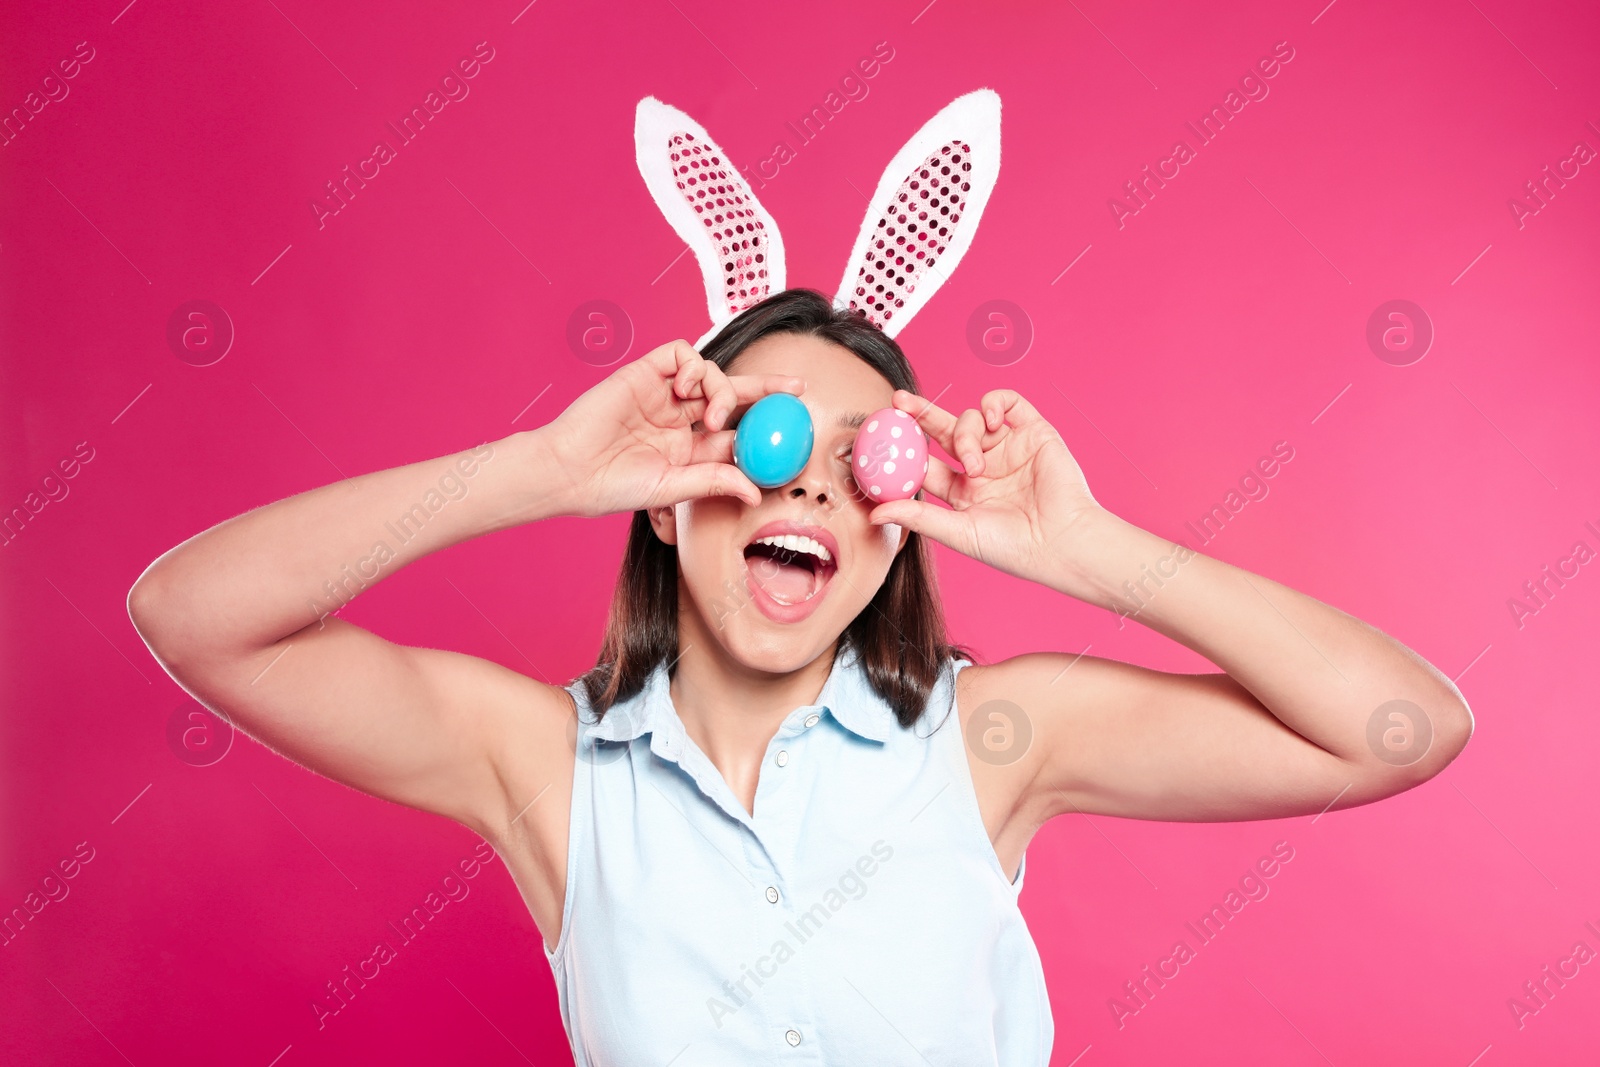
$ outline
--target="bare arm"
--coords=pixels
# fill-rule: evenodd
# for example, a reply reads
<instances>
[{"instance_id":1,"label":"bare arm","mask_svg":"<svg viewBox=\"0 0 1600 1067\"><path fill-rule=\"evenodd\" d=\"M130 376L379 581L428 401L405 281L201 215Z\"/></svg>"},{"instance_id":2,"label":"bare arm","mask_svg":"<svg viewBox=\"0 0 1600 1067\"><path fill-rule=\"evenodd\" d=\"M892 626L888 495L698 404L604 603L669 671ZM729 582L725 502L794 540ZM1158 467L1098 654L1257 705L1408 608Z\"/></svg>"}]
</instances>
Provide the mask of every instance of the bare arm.
<instances>
[{"instance_id":1,"label":"bare arm","mask_svg":"<svg viewBox=\"0 0 1600 1067\"><path fill-rule=\"evenodd\" d=\"M590 389L549 425L453 455L372 473L302 493L223 522L172 549L152 563L130 591L129 610L136 627L165 669L197 698L298 763L365 792L456 819L497 842L537 792L570 776L571 753L565 748L573 707L564 691L474 656L398 645L323 612L431 552L490 532L555 515L603 515L718 493L760 499L759 491L731 464L732 431L719 430L736 407L776 388L802 389L797 379L727 378L681 339L655 349Z\"/></svg>"},{"instance_id":2,"label":"bare arm","mask_svg":"<svg viewBox=\"0 0 1600 1067\"><path fill-rule=\"evenodd\" d=\"M1163 820L1208 821L1280 817L1366 803L1414 786L1441 771L1467 743L1472 717L1455 684L1414 652L1369 624L1291 588L1161 539L1107 512L1095 502L1059 435L1020 395L1000 389L958 418L907 393L895 397L966 470L931 464L926 487L953 506L949 511L915 500L878 506L872 520L902 522L1000 569L1135 618L1207 657L1226 673L1178 675L1088 656L1037 653L962 672L959 703L973 737L1020 745L1020 751L992 753L977 764L1002 820L1030 830L1057 813L1078 811Z\"/></svg>"},{"instance_id":3,"label":"bare arm","mask_svg":"<svg viewBox=\"0 0 1600 1067\"><path fill-rule=\"evenodd\" d=\"M1086 518L1080 537L1063 546L1062 563L1078 570L1078 579L1058 578L1059 590L1092 582L1092 602L1124 613L1136 610L1122 584L1163 559L1172 573L1134 617L1215 662L1226 673L1174 674L1089 656L1035 653L971 671L969 709L1003 695L1030 713L1035 744L1014 769L1027 788L1018 803L1040 820L1072 810L1174 821L1244 820L1299 815L1368 803L1415 786L1438 773L1463 749L1473 728L1470 713L1455 684L1410 649L1358 618L1279 583L1165 541L1106 513Z\"/></svg>"},{"instance_id":4,"label":"bare arm","mask_svg":"<svg viewBox=\"0 0 1600 1067\"><path fill-rule=\"evenodd\" d=\"M295 762L367 793L442 814L487 834L510 801L492 754L528 749L517 740L558 738L571 704L561 690L479 658L439 650L400 646L326 613L425 555L489 532L571 511L564 486L550 476L549 431L541 428L450 455L355 477L257 508L194 536L156 559L129 592L132 621L165 669L192 694Z\"/></svg>"}]
</instances>

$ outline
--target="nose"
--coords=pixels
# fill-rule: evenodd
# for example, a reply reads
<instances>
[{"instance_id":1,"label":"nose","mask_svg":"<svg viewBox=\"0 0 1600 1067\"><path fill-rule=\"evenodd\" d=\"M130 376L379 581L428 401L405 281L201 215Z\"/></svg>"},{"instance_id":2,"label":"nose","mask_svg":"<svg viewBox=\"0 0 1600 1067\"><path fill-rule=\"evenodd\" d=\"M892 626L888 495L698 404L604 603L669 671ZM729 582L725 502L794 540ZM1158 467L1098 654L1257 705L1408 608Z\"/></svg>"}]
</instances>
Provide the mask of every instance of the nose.
<instances>
[{"instance_id":1,"label":"nose","mask_svg":"<svg viewBox=\"0 0 1600 1067\"><path fill-rule=\"evenodd\" d=\"M831 484L825 477L808 466L785 490L788 496L795 499L810 497L819 506L827 503L834 494Z\"/></svg>"},{"instance_id":2,"label":"nose","mask_svg":"<svg viewBox=\"0 0 1600 1067\"><path fill-rule=\"evenodd\" d=\"M792 482L782 488L781 492L790 499L808 500L815 508L831 510L839 496L833 485L827 449L816 447L806 465Z\"/></svg>"}]
</instances>

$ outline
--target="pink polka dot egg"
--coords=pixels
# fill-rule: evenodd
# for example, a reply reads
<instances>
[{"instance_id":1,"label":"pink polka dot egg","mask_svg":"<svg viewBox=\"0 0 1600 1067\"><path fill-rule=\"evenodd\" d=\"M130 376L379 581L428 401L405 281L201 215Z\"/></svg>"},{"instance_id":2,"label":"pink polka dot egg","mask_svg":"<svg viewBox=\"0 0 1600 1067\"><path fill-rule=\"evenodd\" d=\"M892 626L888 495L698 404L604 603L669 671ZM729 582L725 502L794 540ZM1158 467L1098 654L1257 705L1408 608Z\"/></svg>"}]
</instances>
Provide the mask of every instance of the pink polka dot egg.
<instances>
[{"instance_id":1,"label":"pink polka dot egg","mask_svg":"<svg viewBox=\"0 0 1600 1067\"><path fill-rule=\"evenodd\" d=\"M924 433L915 420L905 412L891 407L878 410L869 415L856 436L852 454L852 472L856 482L866 496L876 503L912 498L921 488L928 468L928 447Z\"/></svg>"}]
</instances>

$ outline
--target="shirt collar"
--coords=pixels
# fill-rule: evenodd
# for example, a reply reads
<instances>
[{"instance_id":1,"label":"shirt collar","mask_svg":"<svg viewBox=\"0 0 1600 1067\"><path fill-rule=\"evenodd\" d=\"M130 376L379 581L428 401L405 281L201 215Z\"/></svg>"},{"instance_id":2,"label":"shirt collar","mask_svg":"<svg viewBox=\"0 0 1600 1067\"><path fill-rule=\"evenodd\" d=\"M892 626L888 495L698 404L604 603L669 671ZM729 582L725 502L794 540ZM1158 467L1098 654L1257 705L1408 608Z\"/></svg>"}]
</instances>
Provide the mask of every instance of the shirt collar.
<instances>
[{"instance_id":1,"label":"shirt collar","mask_svg":"<svg viewBox=\"0 0 1600 1067\"><path fill-rule=\"evenodd\" d=\"M825 711L851 732L873 741L887 742L898 724L891 707L872 689L855 649L846 648L840 650L812 710ZM653 670L641 692L635 698L613 705L592 732L594 736L609 741L630 741L649 732L671 738L683 733L683 727L671 703L667 665L662 662Z\"/></svg>"}]
</instances>

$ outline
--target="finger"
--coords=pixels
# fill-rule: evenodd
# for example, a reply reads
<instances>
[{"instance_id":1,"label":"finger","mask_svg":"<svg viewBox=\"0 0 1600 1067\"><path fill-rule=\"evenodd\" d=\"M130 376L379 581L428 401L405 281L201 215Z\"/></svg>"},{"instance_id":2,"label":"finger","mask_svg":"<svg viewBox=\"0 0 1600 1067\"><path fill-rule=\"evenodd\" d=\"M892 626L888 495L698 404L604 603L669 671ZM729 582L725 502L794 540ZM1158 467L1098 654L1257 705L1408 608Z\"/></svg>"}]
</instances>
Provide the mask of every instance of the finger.
<instances>
[{"instance_id":1,"label":"finger","mask_svg":"<svg viewBox=\"0 0 1600 1067\"><path fill-rule=\"evenodd\" d=\"M699 396L676 402L677 409L692 428L696 428L698 433L705 431L696 427L703 418L707 405L707 401Z\"/></svg>"},{"instance_id":2,"label":"finger","mask_svg":"<svg viewBox=\"0 0 1600 1067\"><path fill-rule=\"evenodd\" d=\"M686 400L698 396L702 396L701 383L709 367L714 366L695 355L692 359L686 359L680 363L672 381L672 392L679 400Z\"/></svg>"},{"instance_id":3,"label":"finger","mask_svg":"<svg viewBox=\"0 0 1600 1067\"><path fill-rule=\"evenodd\" d=\"M991 431L985 428L979 437L979 446L983 453L987 453L1008 436L1012 431L1012 427L1002 422L996 430ZM978 408L979 419L986 421L986 415Z\"/></svg>"},{"instance_id":4,"label":"finger","mask_svg":"<svg viewBox=\"0 0 1600 1067\"><path fill-rule=\"evenodd\" d=\"M970 520L960 513L923 501L909 499L880 504L871 511L868 519L874 524L895 523L969 555L966 546L970 539L968 535Z\"/></svg>"},{"instance_id":5,"label":"finger","mask_svg":"<svg viewBox=\"0 0 1600 1067\"><path fill-rule=\"evenodd\" d=\"M962 463L965 472L969 477L981 475L984 467L983 445L982 440L985 435L984 416L976 409L967 409L958 417L952 437L954 446L950 453Z\"/></svg>"},{"instance_id":6,"label":"finger","mask_svg":"<svg viewBox=\"0 0 1600 1067\"><path fill-rule=\"evenodd\" d=\"M956 425L956 417L931 401L905 390L896 390L893 396L893 406L912 415L927 435L953 456L955 453L951 437Z\"/></svg>"},{"instance_id":7,"label":"finger","mask_svg":"<svg viewBox=\"0 0 1600 1067\"><path fill-rule=\"evenodd\" d=\"M707 430L721 430L726 424L727 419L737 405L737 398L734 390L722 368L709 361L704 361L703 393L707 400L707 408L702 418Z\"/></svg>"},{"instance_id":8,"label":"finger","mask_svg":"<svg viewBox=\"0 0 1600 1067\"><path fill-rule=\"evenodd\" d=\"M929 456L928 468L923 481L923 491L941 500L948 501L958 474L946 463L936 456Z\"/></svg>"},{"instance_id":9,"label":"finger","mask_svg":"<svg viewBox=\"0 0 1600 1067\"><path fill-rule=\"evenodd\" d=\"M668 395L680 400L685 394L678 391L680 377L685 382L692 381L695 375L687 375L687 371L703 361L696 349L687 341L680 338L662 345L648 353L641 360L658 374Z\"/></svg>"},{"instance_id":10,"label":"finger","mask_svg":"<svg viewBox=\"0 0 1600 1067\"><path fill-rule=\"evenodd\" d=\"M732 463L735 434L733 429L695 434L689 458L690 464L710 462Z\"/></svg>"},{"instance_id":11,"label":"finger","mask_svg":"<svg viewBox=\"0 0 1600 1067\"><path fill-rule=\"evenodd\" d=\"M977 409L982 420L983 432L979 439L980 448L986 452L991 449L1009 434L1011 426L1008 416L1016 402L1027 403L1013 390L1003 389L987 392L981 399Z\"/></svg>"},{"instance_id":12,"label":"finger","mask_svg":"<svg viewBox=\"0 0 1600 1067\"><path fill-rule=\"evenodd\" d=\"M998 389L986 393L980 403L988 430L995 431L1005 425L1020 426L1042 418L1036 409L1016 391L1008 389Z\"/></svg>"},{"instance_id":13,"label":"finger","mask_svg":"<svg viewBox=\"0 0 1600 1067\"><path fill-rule=\"evenodd\" d=\"M740 404L749 404L771 393L782 392L798 395L804 391L805 383L803 379L795 376L773 375L730 375L728 379Z\"/></svg>"},{"instance_id":14,"label":"finger","mask_svg":"<svg viewBox=\"0 0 1600 1067\"><path fill-rule=\"evenodd\" d=\"M932 440L936 441L947 453L960 459L965 467L969 460L958 453L955 431L960 422L959 417L908 391L896 390L893 401L895 407L912 415ZM978 423L981 432L976 442L980 453L991 448L1008 435L1010 428L1003 424L991 432L985 423L983 414L979 412ZM982 469L981 456L973 465Z\"/></svg>"},{"instance_id":15,"label":"finger","mask_svg":"<svg viewBox=\"0 0 1600 1067\"><path fill-rule=\"evenodd\" d=\"M690 354L698 357L698 353L688 341L679 338L657 347L644 355L641 360L659 373L663 379L671 379Z\"/></svg>"},{"instance_id":16,"label":"finger","mask_svg":"<svg viewBox=\"0 0 1600 1067\"><path fill-rule=\"evenodd\" d=\"M736 467L730 464L717 462L700 462L670 469L663 475L656 505L661 506L694 499L716 496L729 496L738 498L754 507L761 503L761 491Z\"/></svg>"}]
</instances>

